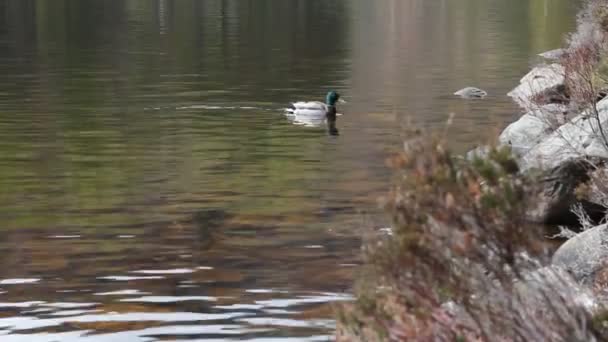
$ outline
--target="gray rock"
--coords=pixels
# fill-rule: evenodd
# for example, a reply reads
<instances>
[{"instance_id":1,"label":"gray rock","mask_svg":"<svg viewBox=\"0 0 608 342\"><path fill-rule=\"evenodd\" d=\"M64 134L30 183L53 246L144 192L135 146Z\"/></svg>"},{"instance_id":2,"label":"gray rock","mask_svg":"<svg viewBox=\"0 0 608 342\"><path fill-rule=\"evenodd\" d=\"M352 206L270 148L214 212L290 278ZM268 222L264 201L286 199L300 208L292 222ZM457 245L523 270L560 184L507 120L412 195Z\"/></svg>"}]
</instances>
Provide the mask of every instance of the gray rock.
<instances>
[{"instance_id":1,"label":"gray rock","mask_svg":"<svg viewBox=\"0 0 608 342\"><path fill-rule=\"evenodd\" d=\"M534 68L520 80L520 84L506 95L511 96L520 106L526 110L534 110L537 106L534 98L541 94L554 91L558 86L563 86L565 79L564 74L565 72L564 67L558 64L552 64L548 65L542 65Z\"/></svg>"},{"instance_id":2,"label":"gray rock","mask_svg":"<svg viewBox=\"0 0 608 342\"><path fill-rule=\"evenodd\" d=\"M548 60L557 60L561 58L566 52L566 50L561 48L557 49L551 50L538 54L538 55Z\"/></svg>"},{"instance_id":3,"label":"gray rock","mask_svg":"<svg viewBox=\"0 0 608 342\"><path fill-rule=\"evenodd\" d=\"M554 168L569 160L584 157L591 157L604 159L608 159L608 141L605 142L600 130L605 130L608 139L608 99L604 99L597 104L599 123L595 118L591 117L589 112L582 113L577 116L567 123L561 126L533 147L523 158L520 166L523 171L533 168L545 169L545 170Z\"/></svg>"},{"instance_id":4,"label":"gray rock","mask_svg":"<svg viewBox=\"0 0 608 342\"><path fill-rule=\"evenodd\" d=\"M520 170L524 172L536 169L542 174L536 205L530 208L528 214L531 221L548 224L578 225L577 217L570 211L575 204L581 204L586 213L594 219L601 218L604 214L606 188L593 183L583 199L577 198L576 191L579 185L590 180L589 174L596 169L592 166L605 165L608 160L608 147L600 131L600 127L608 132L608 98L597 103L599 122L588 112L582 113L568 121L565 115L568 111L568 107L554 104L543 106L526 114L506 128L499 137L499 142L504 145L509 145L517 158Z\"/></svg>"},{"instance_id":5,"label":"gray rock","mask_svg":"<svg viewBox=\"0 0 608 342\"><path fill-rule=\"evenodd\" d=\"M608 260L608 224L603 224L587 230L566 241L555 253L552 258L552 264L565 270L573 276L575 280L584 283L591 283L596 273L606 267Z\"/></svg>"},{"instance_id":6,"label":"gray rock","mask_svg":"<svg viewBox=\"0 0 608 342\"><path fill-rule=\"evenodd\" d=\"M513 154L517 157L521 158L529 151L555 130L568 121L567 115L569 111L569 107L561 104L547 104L538 107L524 114L516 121L507 126L499 136L499 144L511 147Z\"/></svg>"},{"instance_id":7,"label":"gray rock","mask_svg":"<svg viewBox=\"0 0 608 342\"><path fill-rule=\"evenodd\" d=\"M605 165L603 167L599 167L596 169L589 172L590 180L587 184L588 188L587 192L586 197L590 202L599 204L605 208L608 208L608 183L605 181L608 180L608 170Z\"/></svg>"},{"instance_id":8,"label":"gray rock","mask_svg":"<svg viewBox=\"0 0 608 342\"><path fill-rule=\"evenodd\" d=\"M509 145L513 154L517 157L521 157L524 155L536 145L541 142L543 138L547 136L551 130L551 125L550 123L541 112L535 111L523 115L520 119L512 123L504 129L499 138L499 143L502 145Z\"/></svg>"},{"instance_id":9,"label":"gray rock","mask_svg":"<svg viewBox=\"0 0 608 342\"><path fill-rule=\"evenodd\" d=\"M469 161L473 161L474 159L479 158L484 159L488 157L491 150L492 149L488 146L481 145L467 152L465 156L465 159Z\"/></svg>"},{"instance_id":10,"label":"gray rock","mask_svg":"<svg viewBox=\"0 0 608 342\"><path fill-rule=\"evenodd\" d=\"M513 340L532 341L548 340L555 341L597 341L593 331L589 329L588 322L585 318L604 311L605 306L601 296L596 296L592 289L578 282L562 269L558 267L544 267L529 273L518 279L514 285L515 294L512 299L504 299L506 308L513 308L511 318L519 321L518 326L522 327L521 331L527 335L520 339L516 338Z\"/></svg>"},{"instance_id":11,"label":"gray rock","mask_svg":"<svg viewBox=\"0 0 608 342\"><path fill-rule=\"evenodd\" d=\"M454 95L456 95L466 99L479 99L483 98L487 96L487 92L481 89L474 87L466 87L454 93Z\"/></svg>"},{"instance_id":12,"label":"gray rock","mask_svg":"<svg viewBox=\"0 0 608 342\"><path fill-rule=\"evenodd\" d=\"M584 199L577 198L576 191L580 184L590 181L590 172L598 172L596 166L603 168L608 164L608 97L596 103L597 113L588 110L573 117L569 116L570 107L560 104L534 105L534 109L530 110L517 121L508 126L499 137L500 144L510 146L518 161L521 172L528 172L534 169L538 170L543 177L539 185L537 204L529 210L528 214L530 219L536 222L552 224L578 225L578 220L571 210L574 204L582 204L584 210L594 219L600 218L604 215L605 195L608 191L608 187L591 182ZM511 93L518 93L523 97L534 96L535 91L544 87L555 87L563 79L557 66L547 66L537 68L523 78L522 84Z\"/></svg>"},{"instance_id":13,"label":"gray rock","mask_svg":"<svg viewBox=\"0 0 608 342\"><path fill-rule=\"evenodd\" d=\"M513 283L506 283L495 282L491 284L486 283L484 287L470 297L471 302L486 312L501 312L504 321L515 323L511 326L516 330L495 331L499 334L507 332L515 335L502 335L500 340L509 341L537 341L552 340L548 336L569 336L563 341L597 341L586 325L587 321L581 318L602 312L605 307L601 296L596 296L590 288L578 283L566 272L562 268L549 266L530 271L524 271L514 276ZM492 317L485 315L480 315L478 310L469 311L461 302L449 301L441 305L442 312L452 318L454 326L464 326L473 327L479 325L490 327L495 324ZM501 326L502 330L508 326Z\"/></svg>"},{"instance_id":14,"label":"gray rock","mask_svg":"<svg viewBox=\"0 0 608 342\"><path fill-rule=\"evenodd\" d=\"M534 310L546 305L548 298L555 299L554 304L559 303L570 305L575 305L585 309L587 312L592 313L598 309L599 303L599 298L595 297L590 288L581 284L563 267L553 265L540 268L525 275L515 283L516 292L522 303ZM559 295L561 299L555 297Z\"/></svg>"}]
</instances>

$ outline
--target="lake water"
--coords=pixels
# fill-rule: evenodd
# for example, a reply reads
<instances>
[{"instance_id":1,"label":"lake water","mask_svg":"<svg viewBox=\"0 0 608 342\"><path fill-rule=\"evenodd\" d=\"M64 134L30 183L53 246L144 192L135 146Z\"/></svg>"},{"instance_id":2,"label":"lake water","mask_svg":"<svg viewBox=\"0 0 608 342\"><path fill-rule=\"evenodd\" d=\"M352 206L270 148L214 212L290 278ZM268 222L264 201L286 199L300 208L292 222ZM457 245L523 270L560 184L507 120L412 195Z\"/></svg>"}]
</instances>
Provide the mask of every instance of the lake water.
<instances>
[{"instance_id":1,"label":"lake water","mask_svg":"<svg viewBox=\"0 0 608 342\"><path fill-rule=\"evenodd\" d=\"M348 301L359 258L361 230L388 225L375 202L389 187L390 174L384 165L385 158L396 149L409 125L442 130L451 112L455 116L448 133L459 153L492 136L519 112L505 95L537 59L536 54L559 46L573 25L577 1L565 0L197 0L136 0L114 1L80 0L0 0L0 340L5 341L141 341L196 340L321 341L333 338L333 303ZM290 100L322 100L329 89L338 90L349 103L339 107L338 136L329 135L325 127L308 127L294 123L281 112ZM481 87L491 95L480 101L464 101L450 94L469 85Z\"/></svg>"}]
</instances>

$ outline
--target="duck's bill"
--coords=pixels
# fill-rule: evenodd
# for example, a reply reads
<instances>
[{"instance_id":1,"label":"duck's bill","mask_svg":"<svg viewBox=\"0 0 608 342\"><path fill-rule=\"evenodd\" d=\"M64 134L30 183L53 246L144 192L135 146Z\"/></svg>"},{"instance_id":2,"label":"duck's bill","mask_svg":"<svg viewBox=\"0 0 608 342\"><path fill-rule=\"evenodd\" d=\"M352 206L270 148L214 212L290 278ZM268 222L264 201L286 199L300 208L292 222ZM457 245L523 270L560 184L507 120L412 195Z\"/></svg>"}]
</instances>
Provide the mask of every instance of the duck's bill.
<instances>
[{"instance_id":1,"label":"duck's bill","mask_svg":"<svg viewBox=\"0 0 608 342\"><path fill-rule=\"evenodd\" d=\"M342 99L340 99L339 98L338 103L344 104L348 102Z\"/></svg>"}]
</instances>

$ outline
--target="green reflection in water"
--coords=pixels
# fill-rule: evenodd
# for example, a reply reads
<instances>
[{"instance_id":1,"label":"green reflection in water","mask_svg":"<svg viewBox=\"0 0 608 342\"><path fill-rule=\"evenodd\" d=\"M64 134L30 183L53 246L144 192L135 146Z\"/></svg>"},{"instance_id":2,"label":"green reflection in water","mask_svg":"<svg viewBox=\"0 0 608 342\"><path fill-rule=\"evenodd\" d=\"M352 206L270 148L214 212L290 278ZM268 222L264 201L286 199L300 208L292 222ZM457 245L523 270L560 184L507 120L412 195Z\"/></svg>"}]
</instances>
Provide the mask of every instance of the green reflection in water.
<instances>
[{"instance_id":1,"label":"green reflection in water","mask_svg":"<svg viewBox=\"0 0 608 342\"><path fill-rule=\"evenodd\" d=\"M242 213L274 213L308 208L306 182L319 178L319 168L313 165L322 151L318 131L302 131L285 123L276 102L300 96L340 82L345 72L337 67L345 57L348 38L347 2L328 3L323 1L142 1L108 2L63 0L52 3L45 1L5 2L6 12L21 12L25 20L9 19L5 29L10 30L5 58L22 57L22 65L3 64L2 69L8 76L4 84L12 95L0 104L6 120L1 120L6 139L2 143L4 156L18 156L18 161L4 162L3 207L13 227L52 226L63 223L99 227L141 220L137 212L148 218L179 204L182 196L203 206L206 202L218 202ZM135 206L136 215L119 214ZM93 210L108 212L92 215ZM310 167L301 163L309 159ZM276 194L285 193L287 200Z\"/></svg>"},{"instance_id":2,"label":"green reflection in water","mask_svg":"<svg viewBox=\"0 0 608 342\"><path fill-rule=\"evenodd\" d=\"M6 301L47 300L103 302L98 308L117 312L210 311L211 307L184 303L132 306L83 293L71 294L54 292L73 288L109 292L126 285L98 280L98 276L125 275L136 269L215 267L212 271L127 284L155 295L227 296L227 305L269 299L246 294L242 289L279 287L295 291L342 291L351 287L350 265L358 261L358 227L386 225L383 218L362 219L357 210L372 211L390 176L383 163L385 156L399 147L401 121L408 115L429 128L443 128L447 113L454 112L453 147L462 151L483 139L484 134L520 113L504 95L526 71L537 53L560 46L563 34L573 27L573 0L335 0L137 0L115 1L81 0L0 0L0 205L3 278L42 278L41 284L4 295ZM339 90L349 102L338 121L341 136L329 138L323 128L296 127L283 117L281 109L289 100L320 99L329 88ZM470 83L490 91L488 101L463 102L448 95ZM278 327L275 336L308 336L328 329ZM331 313L306 305L298 319L329 317ZM92 324L92 329L129 330L128 324L108 328ZM180 280L189 280L196 288L179 288ZM76 235L75 239L51 239L50 235ZM199 219L210 211L222 218Z\"/></svg>"}]
</instances>

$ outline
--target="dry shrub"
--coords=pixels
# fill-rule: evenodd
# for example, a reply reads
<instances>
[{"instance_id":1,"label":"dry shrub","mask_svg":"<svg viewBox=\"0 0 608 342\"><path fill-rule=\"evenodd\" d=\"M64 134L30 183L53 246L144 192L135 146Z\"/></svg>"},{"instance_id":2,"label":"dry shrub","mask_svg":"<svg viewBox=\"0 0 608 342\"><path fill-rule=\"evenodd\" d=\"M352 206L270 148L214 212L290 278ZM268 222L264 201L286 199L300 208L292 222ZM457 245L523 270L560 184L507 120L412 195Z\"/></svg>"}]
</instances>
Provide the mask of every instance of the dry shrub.
<instances>
[{"instance_id":1,"label":"dry shrub","mask_svg":"<svg viewBox=\"0 0 608 342\"><path fill-rule=\"evenodd\" d=\"M571 111L578 113L583 113L594 121L598 136L602 139L604 144L608 149L608 134L603 127L597 107L597 103L608 94L608 0L588 0L578 19L578 30L569 37L569 46L565 53L560 60L560 64L564 66L565 74L565 88L570 100Z\"/></svg>"},{"instance_id":2,"label":"dry shrub","mask_svg":"<svg viewBox=\"0 0 608 342\"><path fill-rule=\"evenodd\" d=\"M590 316L571 290L577 287L566 275L546 268L539 271L539 267L548 262L548 251L543 240L543 229L525 222L527 200L535 190L534 183L519 174L515 162L505 149L492 149L486 158L477 158L470 162L452 157L441 138L429 143L420 139L406 145L404 152L390 159L398 179L385 204L394 222L392 234L367 241L365 249L366 262L357 289L357 302L340 310L337 340L464 341L594 341L598 334L590 323Z\"/></svg>"},{"instance_id":3,"label":"dry shrub","mask_svg":"<svg viewBox=\"0 0 608 342\"><path fill-rule=\"evenodd\" d=\"M608 64L606 60L608 56L608 0L589 0L579 15L577 30L568 38L568 47L565 54L561 57L560 62L565 68L565 84L568 92L577 105L582 106L581 110L586 109L597 102L599 93L606 90L608 71Z\"/></svg>"},{"instance_id":4,"label":"dry shrub","mask_svg":"<svg viewBox=\"0 0 608 342\"><path fill-rule=\"evenodd\" d=\"M601 47L596 41L589 41L580 45L575 49L570 50L563 55L561 59L561 63L564 67L565 71L565 85L572 100L579 106L585 106L595 103L598 91L602 84L601 80L596 77L596 70L601 58Z\"/></svg>"},{"instance_id":5,"label":"dry shrub","mask_svg":"<svg viewBox=\"0 0 608 342\"><path fill-rule=\"evenodd\" d=\"M589 1L590 13L591 18L593 18L593 21L597 23L599 29L603 32L608 32L608 2L604 0L592 0L594 1Z\"/></svg>"},{"instance_id":6,"label":"dry shrub","mask_svg":"<svg viewBox=\"0 0 608 342\"><path fill-rule=\"evenodd\" d=\"M591 42L600 42L605 40L605 37L608 31L606 24L608 17L608 0L586 0L577 18L577 29L569 38L568 45L570 49L575 49L580 45L585 45Z\"/></svg>"},{"instance_id":7,"label":"dry shrub","mask_svg":"<svg viewBox=\"0 0 608 342\"><path fill-rule=\"evenodd\" d=\"M538 106L541 106L549 104L553 104L568 105L570 102L570 95L568 92L568 88L564 85L558 85L558 86L536 94L531 98L532 103Z\"/></svg>"}]
</instances>

